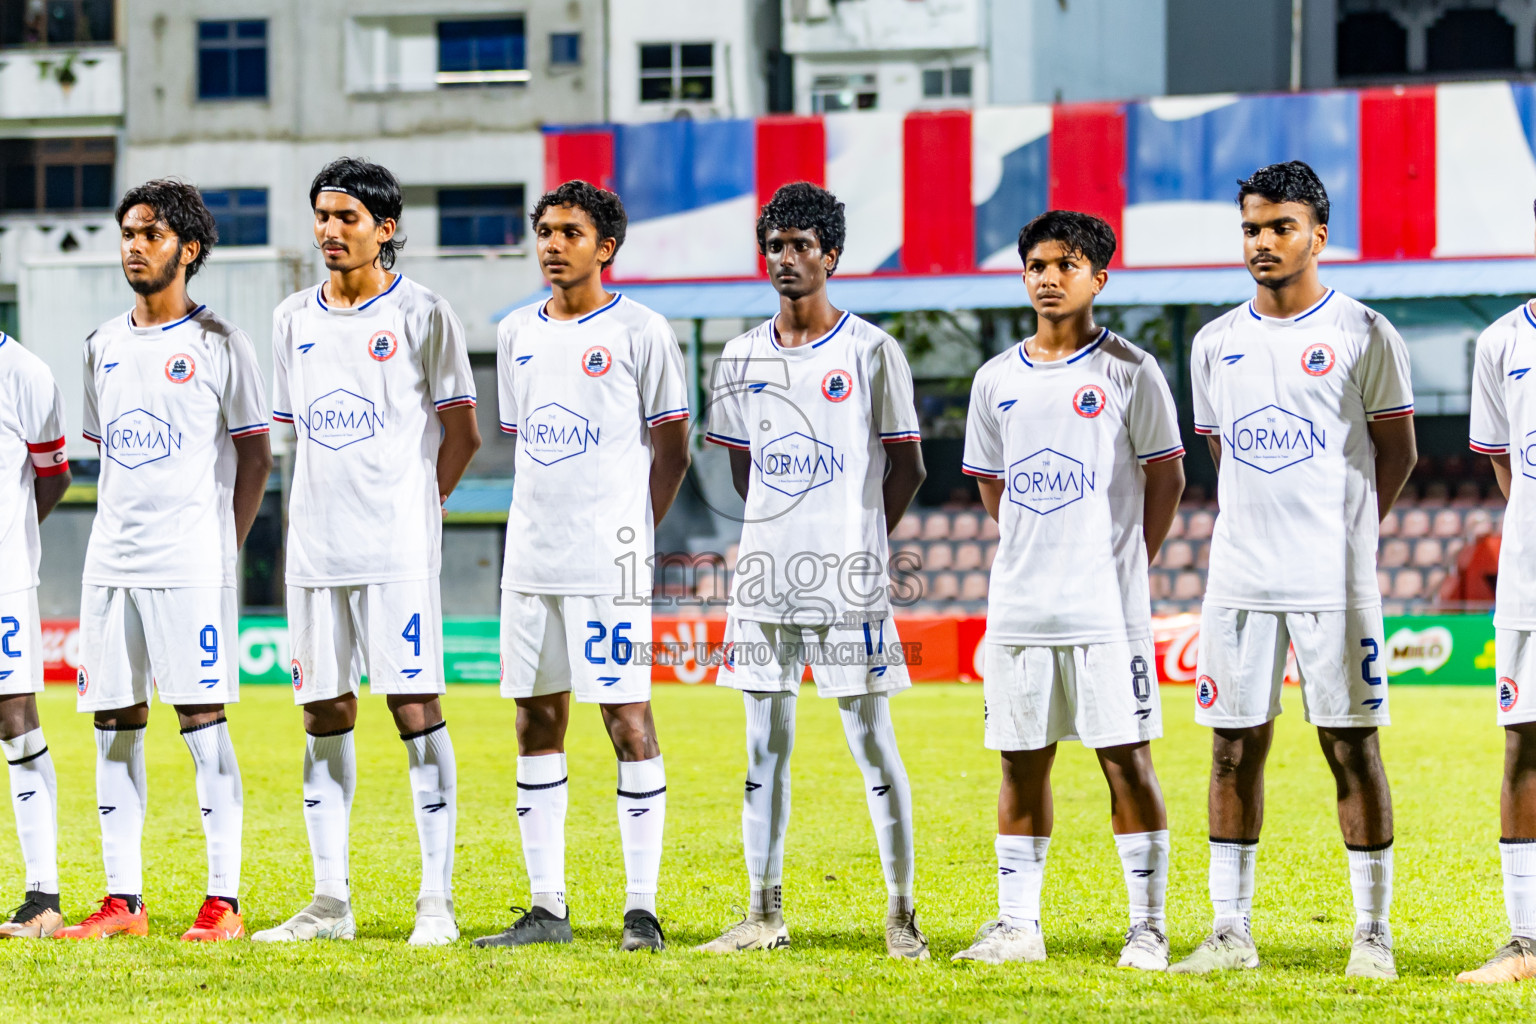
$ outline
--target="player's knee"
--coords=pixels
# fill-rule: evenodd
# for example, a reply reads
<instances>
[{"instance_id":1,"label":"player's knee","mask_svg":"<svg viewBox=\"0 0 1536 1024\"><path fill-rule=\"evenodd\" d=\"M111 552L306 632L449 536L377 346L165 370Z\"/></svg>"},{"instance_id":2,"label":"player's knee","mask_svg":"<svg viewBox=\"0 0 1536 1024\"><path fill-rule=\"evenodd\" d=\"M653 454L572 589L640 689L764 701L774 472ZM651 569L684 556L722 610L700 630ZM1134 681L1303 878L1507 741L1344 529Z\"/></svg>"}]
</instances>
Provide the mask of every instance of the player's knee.
<instances>
[{"instance_id":1,"label":"player's knee","mask_svg":"<svg viewBox=\"0 0 1536 1024\"><path fill-rule=\"evenodd\" d=\"M1508 767L1508 774L1512 776L1529 776L1536 775L1536 723L1527 723L1506 727L1506 763Z\"/></svg>"}]
</instances>

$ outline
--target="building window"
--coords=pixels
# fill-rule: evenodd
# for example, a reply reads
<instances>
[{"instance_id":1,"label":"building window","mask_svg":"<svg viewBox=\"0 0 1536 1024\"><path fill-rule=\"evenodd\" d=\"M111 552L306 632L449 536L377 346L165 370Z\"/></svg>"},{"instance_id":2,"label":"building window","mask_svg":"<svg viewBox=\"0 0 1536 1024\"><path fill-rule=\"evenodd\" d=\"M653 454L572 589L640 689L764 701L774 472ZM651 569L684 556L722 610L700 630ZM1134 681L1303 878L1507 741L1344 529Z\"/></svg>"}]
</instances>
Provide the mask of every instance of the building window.
<instances>
[{"instance_id":1,"label":"building window","mask_svg":"<svg viewBox=\"0 0 1536 1024\"><path fill-rule=\"evenodd\" d=\"M658 43L640 45L640 102L660 102L673 101L706 102L714 99L714 48L712 43Z\"/></svg>"},{"instance_id":2,"label":"building window","mask_svg":"<svg viewBox=\"0 0 1536 1024\"><path fill-rule=\"evenodd\" d=\"M268 244L268 190L252 188L203 190L202 195L205 205L215 219L218 231L218 244L222 246L264 246Z\"/></svg>"},{"instance_id":3,"label":"building window","mask_svg":"<svg viewBox=\"0 0 1536 1024\"><path fill-rule=\"evenodd\" d=\"M1460 9L1447 11L1429 27L1426 40L1426 70L1432 73L1511 71L1516 69L1516 27L1494 9Z\"/></svg>"},{"instance_id":4,"label":"building window","mask_svg":"<svg viewBox=\"0 0 1536 1024\"><path fill-rule=\"evenodd\" d=\"M1385 11L1364 11L1341 16L1336 29L1336 69L1338 77L1404 75L1407 71L1408 31Z\"/></svg>"},{"instance_id":5,"label":"building window","mask_svg":"<svg viewBox=\"0 0 1536 1024\"><path fill-rule=\"evenodd\" d=\"M946 69L927 69L922 72L922 91L925 99L940 99L948 97L969 99L972 94L972 85L973 71L968 67L955 67Z\"/></svg>"},{"instance_id":6,"label":"building window","mask_svg":"<svg viewBox=\"0 0 1536 1024\"><path fill-rule=\"evenodd\" d=\"M263 99L267 97L267 22L260 20L245 21L203 21L198 23L198 97L204 100L227 99Z\"/></svg>"},{"instance_id":7,"label":"building window","mask_svg":"<svg viewBox=\"0 0 1536 1024\"><path fill-rule=\"evenodd\" d=\"M527 70L525 27L524 18L513 18L464 21L444 21L437 24L438 50L438 72L436 78L438 85L470 85L524 83L531 77Z\"/></svg>"},{"instance_id":8,"label":"building window","mask_svg":"<svg viewBox=\"0 0 1536 1024\"><path fill-rule=\"evenodd\" d=\"M526 214L524 186L519 185L488 188L439 189L438 193L439 243L440 247L507 247L520 245L523 241Z\"/></svg>"},{"instance_id":9,"label":"building window","mask_svg":"<svg viewBox=\"0 0 1536 1024\"><path fill-rule=\"evenodd\" d=\"M550 38L550 50L549 63L553 66L572 66L581 64L581 33L551 33Z\"/></svg>"},{"instance_id":10,"label":"building window","mask_svg":"<svg viewBox=\"0 0 1536 1024\"><path fill-rule=\"evenodd\" d=\"M114 0L3 0L0 4L0 47L94 44L109 44L114 42Z\"/></svg>"},{"instance_id":11,"label":"building window","mask_svg":"<svg viewBox=\"0 0 1536 1024\"><path fill-rule=\"evenodd\" d=\"M0 141L0 210L16 212L63 212L112 209L114 200L113 175L115 160L115 142L111 137Z\"/></svg>"},{"instance_id":12,"label":"building window","mask_svg":"<svg viewBox=\"0 0 1536 1024\"><path fill-rule=\"evenodd\" d=\"M853 110L876 109L878 94L875 75L871 73L841 75L818 75L813 79L811 93L812 113L828 113Z\"/></svg>"}]
</instances>

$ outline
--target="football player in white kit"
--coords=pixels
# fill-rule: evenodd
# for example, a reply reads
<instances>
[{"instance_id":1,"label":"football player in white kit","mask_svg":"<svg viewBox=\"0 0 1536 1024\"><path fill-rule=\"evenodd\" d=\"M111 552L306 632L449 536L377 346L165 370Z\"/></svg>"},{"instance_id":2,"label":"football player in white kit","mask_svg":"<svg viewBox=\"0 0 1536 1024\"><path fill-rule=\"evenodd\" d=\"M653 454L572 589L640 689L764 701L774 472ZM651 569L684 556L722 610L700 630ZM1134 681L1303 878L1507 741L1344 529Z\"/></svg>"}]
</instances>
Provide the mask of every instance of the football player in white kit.
<instances>
[{"instance_id":1,"label":"football player in white kit","mask_svg":"<svg viewBox=\"0 0 1536 1024\"><path fill-rule=\"evenodd\" d=\"M502 696L516 701L518 819L533 904L503 931L476 939L477 946L515 946L572 941L570 913L565 900L564 826L568 799L565 741L571 700L598 704L617 759L617 816L627 880L620 949L660 951L665 943L655 906L666 805L666 777L650 706L651 580L655 525L664 518L688 469L688 389L681 351L668 322L656 312L604 288L602 278L626 236L627 218L618 196L583 181L568 181L541 197L531 215L540 266L553 291L551 299L513 311L499 326L497 361L501 427L516 438L516 480L508 523L501 612Z\"/></svg>"},{"instance_id":2,"label":"football player in white kit","mask_svg":"<svg viewBox=\"0 0 1536 1024\"><path fill-rule=\"evenodd\" d=\"M62 924L57 861L57 808L55 771L39 721L35 695L43 690L44 662L36 591L40 558L39 524L61 500L71 481L66 454L63 398L46 365L13 338L0 331L0 746L8 763L13 807L26 876L24 900L7 921L0 922L0 938L40 938L52 935Z\"/></svg>"},{"instance_id":3,"label":"football player in white kit","mask_svg":"<svg viewBox=\"0 0 1536 1024\"><path fill-rule=\"evenodd\" d=\"M798 690L809 664L819 696L836 699L850 751L862 775L887 887L886 949L894 958L927 959L930 952L914 911L913 799L889 711L889 696L911 685L890 610L887 533L897 524L925 478L911 372L898 342L868 321L831 305L826 284L845 248L845 208L832 193L807 182L781 186L759 214L756 239L781 302L779 314L727 344L714 372L706 438L728 449L735 488L746 502L718 684L744 691L748 764L741 825L751 894L747 916L700 950L721 953L783 948L791 943L782 912L782 868L790 805L790 765Z\"/></svg>"},{"instance_id":4,"label":"football player in white kit","mask_svg":"<svg viewBox=\"0 0 1536 1024\"><path fill-rule=\"evenodd\" d=\"M1483 966L1457 975L1460 982L1489 984L1536 978L1536 585L1536 444L1536 399L1525 380L1536 363L1536 313L1528 301L1496 321L1481 334L1476 347L1470 425L1470 448L1490 457L1498 484L1509 502L1505 512L1494 608L1497 723L1505 729L1505 758L1501 794L1501 837L1499 841L1505 902L1512 936Z\"/></svg>"},{"instance_id":5,"label":"football player in white kit","mask_svg":"<svg viewBox=\"0 0 1536 1024\"><path fill-rule=\"evenodd\" d=\"M292 683L306 733L302 798L315 875L314 900L285 923L252 936L258 942L354 938L348 871L349 818L357 778L353 734L362 675L374 694L383 694L404 745L423 865L411 945L442 945L457 939L451 886L456 814L456 761L439 700L445 689L440 602L442 508L481 442L474 413L475 390L462 326L445 299L392 271L402 199L398 181L385 167L344 157L323 167L310 186L314 236L330 275L324 283L289 296L274 312L274 419L296 426L286 568Z\"/></svg>"},{"instance_id":6,"label":"football player in white kit","mask_svg":"<svg viewBox=\"0 0 1536 1024\"><path fill-rule=\"evenodd\" d=\"M1076 738L1095 751L1111 794L1111 823L1129 896L1129 926L1118 966L1161 971L1168 963L1165 904L1169 850L1167 819L1149 743L1163 734L1150 617L1148 569L1171 525L1184 484L1182 447L1173 397L1154 357L1094 322L1093 301L1106 282L1117 239L1107 222L1083 213L1051 210L1028 223L1018 236L1024 282L1039 319L1037 333L988 361L974 377L962 471L977 477L983 503L1000 526L1001 542L991 572L987 628L981 655L985 708L985 746L1001 751L1003 775L998 805L999 916L959 958L995 963L1046 959L1039 903L1053 820L1051 770L1059 740Z\"/></svg>"},{"instance_id":7,"label":"football player in white kit","mask_svg":"<svg viewBox=\"0 0 1536 1024\"><path fill-rule=\"evenodd\" d=\"M1288 648L1294 647L1306 719L1317 728L1324 757L1334 777L1356 911L1356 925L1347 976L1395 978L1388 914L1391 894L1393 821L1389 789L1379 752L1377 728L1388 724L1386 656L1376 565L1379 520L1390 509L1416 460L1408 352L1387 318L1319 283L1318 260L1328 240L1328 197L1320 180L1306 163L1292 162L1261 168L1239 186L1245 262L1258 287L1255 299L1206 324L1193 341L1192 365L1195 429L1206 437L1219 471L1219 501L1199 638L1196 722L1214 728L1209 798L1210 888L1215 917L1211 934L1192 955L1170 969L1181 974L1257 967L1259 959L1250 928L1255 859L1263 815L1263 771L1280 705Z\"/></svg>"},{"instance_id":8,"label":"football player in white kit","mask_svg":"<svg viewBox=\"0 0 1536 1024\"><path fill-rule=\"evenodd\" d=\"M147 934L140 849L147 794L144 742L151 692L175 708L192 759L209 860L208 894L186 940L229 940L245 934L238 903L244 793L223 709L238 700L236 556L258 513L271 467L265 392L252 343L240 329L188 297L187 282L199 271L217 238L215 223L194 185L159 179L129 190L116 209L124 274L136 295L133 309L97 328L84 342L84 436L101 450L98 504L83 569L77 686L79 711L95 713L98 808L108 891L98 910L76 925L59 929L55 937L78 939Z\"/></svg>"}]
</instances>

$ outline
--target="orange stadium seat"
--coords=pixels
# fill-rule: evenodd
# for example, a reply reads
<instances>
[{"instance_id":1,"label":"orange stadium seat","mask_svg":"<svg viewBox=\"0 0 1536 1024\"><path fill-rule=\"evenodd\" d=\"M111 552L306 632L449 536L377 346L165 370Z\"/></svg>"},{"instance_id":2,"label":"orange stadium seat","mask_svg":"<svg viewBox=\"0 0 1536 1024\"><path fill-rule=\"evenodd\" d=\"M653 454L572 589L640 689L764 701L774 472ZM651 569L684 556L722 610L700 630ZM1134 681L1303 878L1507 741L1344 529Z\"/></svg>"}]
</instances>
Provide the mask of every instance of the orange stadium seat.
<instances>
[{"instance_id":1,"label":"orange stadium seat","mask_svg":"<svg viewBox=\"0 0 1536 1024\"><path fill-rule=\"evenodd\" d=\"M1189 568L1193 565L1194 555L1192 546L1186 541L1179 540L1165 543L1159 554L1155 564L1169 570L1180 570Z\"/></svg>"},{"instance_id":2,"label":"orange stadium seat","mask_svg":"<svg viewBox=\"0 0 1536 1024\"><path fill-rule=\"evenodd\" d=\"M925 517L921 537L925 541L947 540L950 534L950 518L948 513L940 511L928 513Z\"/></svg>"},{"instance_id":3,"label":"orange stadium seat","mask_svg":"<svg viewBox=\"0 0 1536 1024\"><path fill-rule=\"evenodd\" d=\"M1432 538L1418 540L1414 546L1411 564L1419 569L1441 565L1444 560L1444 551L1440 541Z\"/></svg>"},{"instance_id":4,"label":"orange stadium seat","mask_svg":"<svg viewBox=\"0 0 1536 1024\"><path fill-rule=\"evenodd\" d=\"M930 600L937 601L946 601L953 600L959 597L960 590L958 577L953 572L938 572L930 576L931 584L927 595Z\"/></svg>"},{"instance_id":5,"label":"orange stadium seat","mask_svg":"<svg viewBox=\"0 0 1536 1024\"><path fill-rule=\"evenodd\" d=\"M938 542L927 545L926 557L924 567L927 571L936 571L947 570L953 567L954 562L952 546L947 542Z\"/></svg>"},{"instance_id":6,"label":"orange stadium seat","mask_svg":"<svg viewBox=\"0 0 1536 1024\"><path fill-rule=\"evenodd\" d=\"M889 538L893 541L902 541L915 539L919 536L922 526L919 515L909 510L896 525Z\"/></svg>"},{"instance_id":7,"label":"orange stadium seat","mask_svg":"<svg viewBox=\"0 0 1536 1024\"><path fill-rule=\"evenodd\" d=\"M1166 538L1170 540L1183 537L1186 531L1186 515L1182 512L1176 512L1171 523Z\"/></svg>"},{"instance_id":8,"label":"orange stadium seat","mask_svg":"<svg viewBox=\"0 0 1536 1024\"><path fill-rule=\"evenodd\" d=\"M991 543L985 548L983 556L982 568L990 570L993 565L999 545L996 543Z\"/></svg>"},{"instance_id":9,"label":"orange stadium seat","mask_svg":"<svg viewBox=\"0 0 1536 1024\"><path fill-rule=\"evenodd\" d=\"M1462 517L1459 511L1448 508L1435 513L1432 521L1431 536L1438 538L1446 538L1458 536L1462 533Z\"/></svg>"},{"instance_id":10,"label":"orange stadium seat","mask_svg":"<svg viewBox=\"0 0 1536 1024\"><path fill-rule=\"evenodd\" d=\"M988 578L986 574L978 572L969 572L964 577L960 594L960 600L970 602L977 602L986 600L988 593Z\"/></svg>"},{"instance_id":11,"label":"orange stadium seat","mask_svg":"<svg viewBox=\"0 0 1536 1024\"><path fill-rule=\"evenodd\" d=\"M1190 571L1185 571L1178 574L1174 581L1172 599L1180 601L1191 601L1200 599L1203 595L1205 583L1204 577L1198 573Z\"/></svg>"},{"instance_id":12,"label":"orange stadium seat","mask_svg":"<svg viewBox=\"0 0 1536 1024\"><path fill-rule=\"evenodd\" d=\"M1386 538L1396 536L1400 528L1400 515L1395 509L1387 513L1381 521L1379 528L1379 537Z\"/></svg>"},{"instance_id":13,"label":"orange stadium seat","mask_svg":"<svg viewBox=\"0 0 1536 1024\"><path fill-rule=\"evenodd\" d=\"M1401 569L1394 575L1390 597L1395 599L1407 601L1417 599L1424 591L1424 577L1417 569Z\"/></svg>"},{"instance_id":14,"label":"orange stadium seat","mask_svg":"<svg viewBox=\"0 0 1536 1024\"><path fill-rule=\"evenodd\" d=\"M984 516L981 523L981 527L977 538L984 541L994 541L999 539L1000 535L998 523L989 516Z\"/></svg>"},{"instance_id":15,"label":"orange stadium seat","mask_svg":"<svg viewBox=\"0 0 1536 1024\"><path fill-rule=\"evenodd\" d=\"M1401 539L1393 538L1383 543L1379 551L1378 562L1379 567L1385 569L1394 569L1407 565L1413 551L1407 541Z\"/></svg>"},{"instance_id":16,"label":"orange stadium seat","mask_svg":"<svg viewBox=\"0 0 1536 1024\"><path fill-rule=\"evenodd\" d=\"M980 518L973 512L960 512L953 517L950 536L950 540L969 540L974 539L978 536L980 527Z\"/></svg>"},{"instance_id":17,"label":"orange stadium seat","mask_svg":"<svg viewBox=\"0 0 1536 1024\"><path fill-rule=\"evenodd\" d=\"M1384 570L1377 570L1378 587L1380 592L1383 597L1387 596L1391 593L1392 585L1392 577L1390 573Z\"/></svg>"},{"instance_id":18,"label":"orange stadium seat","mask_svg":"<svg viewBox=\"0 0 1536 1024\"><path fill-rule=\"evenodd\" d=\"M1170 596L1172 589L1168 573L1153 569L1149 574L1149 588L1151 600L1156 601L1166 600Z\"/></svg>"},{"instance_id":19,"label":"orange stadium seat","mask_svg":"<svg viewBox=\"0 0 1536 1024\"><path fill-rule=\"evenodd\" d=\"M1410 539L1415 539L1426 536L1430 533L1431 521L1429 514L1422 509L1414 508L1404 512L1401 523L1400 536Z\"/></svg>"},{"instance_id":20,"label":"orange stadium seat","mask_svg":"<svg viewBox=\"0 0 1536 1024\"><path fill-rule=\"evenodd\" d=\"M1189 518L1185 535L1188 540L1208 540L1212 535L1215 518L1210 512L1202 510L1192 513Z\"/></svg>"},{"instance_id":21,"label":"orange stadium seat","mask_svg":"<svg viewBox=\"0 0 1536 1024\"><path fill-rule=\"evenodd\" d=\"M980 544L973 542L967 542L955 545L954 556L954 570L959 571L976 571L982 568L982 549Z\"/></svg>"}]
</instances>

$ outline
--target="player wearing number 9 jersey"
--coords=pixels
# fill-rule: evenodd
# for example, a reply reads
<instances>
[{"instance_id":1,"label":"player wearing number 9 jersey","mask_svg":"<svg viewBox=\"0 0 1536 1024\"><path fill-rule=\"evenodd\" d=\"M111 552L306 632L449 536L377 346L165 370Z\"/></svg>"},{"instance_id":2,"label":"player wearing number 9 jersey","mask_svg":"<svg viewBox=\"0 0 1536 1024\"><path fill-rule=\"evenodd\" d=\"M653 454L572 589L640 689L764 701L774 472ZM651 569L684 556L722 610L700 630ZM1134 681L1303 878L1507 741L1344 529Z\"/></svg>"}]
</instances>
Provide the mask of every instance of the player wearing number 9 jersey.
<instances>
[{"instance_id":1,"label":"player wearing number 9 jersey","mask_svg":"<svg viewBox=\"0 0 1536 1024\"><path fill-rule=\"evenodd\" d=\"M117 208L123 269L136 298L133 310L99 327L85 342L83 432L102 454L97 507L83 572L77 689L79 710L95 714L97 797L108 893L97 912L56 935L79 939L146 932L140 844L147 795L143 739L152 691L175 709L195 766L197 795L208 848L209 874L206 900L185 940L229 939L243 935L239 896L243 796L223 707L238 700L236 553L254 521L271 470L265 395L251 341L239 329L187 298L187 281L200 269L217 237L214 222L193 185L174 181L153 181L129 191Z\"/></svg>"},{"instance_id":2,"label":"player wearing number 9 jersey","mask_svg":"<svg viewBox=\"0 0 1536 1024\"><path fill-rule=\"evenodd\" d=\"M1111 791L1111 823L1129 895L1129 927L1118 966L1163 971L1168 961L1164 904L1169 848L1166 815L1148 744L1163 733L1151 631L1147 567L1170 527L1183 486L1182 448L1173 400L1155 358L1093 322L1093 300L1105 284L1117 241L1108 223L1086 214L1053 210L1028 223L1018 237L1025 286L1039 317L1038 333L989 361L976 375L969 409L963 470L978 479L983 502L1000 527L1001 543L992 570L986 637L981 649L986 747L1002 751L1003 782L998 804L999 924L955 958L990 962L1042 960L1047 955L1040 929L1040 893L1052 824L1051 769L1058 740L1077 738L1094 749Z\"/></svg>"},{"instance_id":3,"label":"player wearing number 9 jersey","mask_svg":"<svg viewBox=\"0 0 1536 1024\"><path fill-rule=\"evenodd\" d=\"M274 313L274 419L295 424L296 441L287 544L287 593L294 699L302 707L306 740L302 799L315 873L314 900L286 922L253 935L258 942L353 938L356 927L350 908L348 857L349 819L356 772L353 738L361 676L385 699L404 744L423 867L411 945L441 945L458 938L451 887L456 813L456 765L439 697L445 691L440 603L441 509L480 443L474 412L475 393L462 326L445 300L391 270L399 243L394 235L403 206L399 183L385 167L344 157L324 167L310 185L314 235L330 274L327 282L289 297Z\"/></svg>"},{"instance_id":4,"label":"player wearing number 9 jersey","mask_svg":"<svg viewBox=\"0 0 1536 1024\"><path fill-rule=\"evenodd\" d=\"M626 215L616 194L573 180L542 196L531 214L541 268L553 288L550 300L512 312L499 327L497 361L501 427L517 438L515 486L508 524L501 616L502 695L517 701L517 817L532 891L531 908L502 932L476 940L478 945L505 946L571 941L570 915L565 902L564 823L568 792L564 746L570 699L598 704L618 760L618 822L628 884L620 948L660 950L664 943L655 905L666 802L665 772L650 708L651 575L654 527L669 509L689 464L687 387L680 348L664 317L604 288L601 278L625 238Z\"/></svg>"},{"instance_id":5,"label":"player wearing number 9 jersey","mask_svg":"<svg viewBox=\"0 0 1536 1024\"><path fill-rule=\"evenodd\" d=\"M1204 326L1191 347L1195 430L1206 436L1218 468L1219 503L1199 639L1195 720L1214 729L1210 803L1212 934L1174 972L1196 973L1258 966L1249 920L1262 809L1263 768L1277 717L1288 648L1294 647L1307 720L1318 727L1323 752L1335 777L1357 916L1348 976L1395 978L1388 918L1391 887L1392 807L1375 730L1388 722L1383 627L1375 565L1379 520L1390 508L1416 460L1408 354L1401 338L1383 316L1319 283L1318 259L1327 242L1328 196L1321 182L1306 163L1293 162L1260 168L1238 190L1246 263L1258 287L1255 299Z\"/></svg>"}]
</instances>

